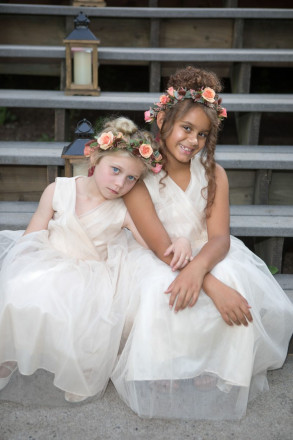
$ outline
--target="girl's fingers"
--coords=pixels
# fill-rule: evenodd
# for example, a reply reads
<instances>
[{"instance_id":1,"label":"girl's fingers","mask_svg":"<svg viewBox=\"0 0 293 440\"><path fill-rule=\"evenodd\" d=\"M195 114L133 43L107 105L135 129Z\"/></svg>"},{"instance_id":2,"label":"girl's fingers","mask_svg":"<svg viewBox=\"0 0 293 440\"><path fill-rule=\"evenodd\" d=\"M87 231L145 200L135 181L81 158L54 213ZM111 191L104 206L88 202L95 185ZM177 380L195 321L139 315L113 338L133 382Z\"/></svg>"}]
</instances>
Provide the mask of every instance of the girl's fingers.
<instances>
[{"instance_id":1,"label":"girl's fingers","mask_svg":"<svg viewBox=\"0 0 293 440\"><path fill-rule=\"evenodd\" d=\"M177 293L176 295L173 291L170 296L169 303L169 307L172 309L174 305L176 299Z\"/></svg>"},{"instance_id":2,"label":"girl's fingers","mask_svg":"<svg viewBox=\"0 0 293 440\"><path fill-rule=\"evenodd\" d=\"M164 256L167 256L171 254L169 253L172 253L174 249L172 248L174 248L173 244L169 246L166 250L164 254Z\"/></svg>"},{"instance_id":3,"label":"girl's fingers","mask_svg":"<svg viewBox=\"0 0 293 440\"><path fill-rule=\"evenodd\" d=\"M195 292L193 295L189 304L189 307L193 307L196 303L198 298L198 292Z\"/></svg>"},{"instance_id":4,"label":"girl's fingers","mask_svg":"<svg viewBox=\"0 0 293 440\"><path fill-rule=\"evenodd\" d=\"M176 281L175 279L169 286L165 291L164 293L168 294L172 292L174 284L174 281Z\"/></svg>"},{"instance_id":5,"label":"girl's fingers","mask_svg":"<svg viewBox=\"0 0 293 440\"><path fill-rule=\"evenodd\" d=\"M253 321L253 318L249 309L249 308L246 307L243 311L243 308L242 311L248 321L251 322Z\"/></svg>"},{"instance_id":6,"label":"girl's fingers","mask_svg":"<svg viewBox=\"0 0 293 440\"><path fill-rule=\"evenodd\" d=\"M223 313L222 316L223 320L225 321L227 325L232 326L233 326L233 324L228 314L227 313Z\"/></svg>"},{"instance_id":7,"label":"girl's fingers","mask_svg":"<svg viewBox=\"0 0 293 440\"><path fill-rule=\"evenodd\" d=\"M171 292L171 293L169 301L169 307L172 309L174 305L175 304L174 312L178 312L180 309L185 296L185 294L180 292L180 290L176 292L175 291ZM175 302L176 300L176 305Z\"/></svg>"},{"instance_id":8,"label":"girl's fingers","mask_svg":"<svg viewBox=\"0 0 293 440\"><path fill-rule=\"evenodd\" d=\"M191 301L193 297L193 292L191 291L187 291L183 304L184 305L180 308L184 309L189 306Z\"/></svg>"},{"instance_id":9,"label":"girl's fingers","mask_svg":"<svg viewBox=\"0 0 293 440\"><path fill-rule=\"evenodd\" d=\"M185 267L189 261L185 258L184 254L181 254L178 259L177 261L174 265L173 270L177 270L177 269Z\"/></svg>"}]
</instances>

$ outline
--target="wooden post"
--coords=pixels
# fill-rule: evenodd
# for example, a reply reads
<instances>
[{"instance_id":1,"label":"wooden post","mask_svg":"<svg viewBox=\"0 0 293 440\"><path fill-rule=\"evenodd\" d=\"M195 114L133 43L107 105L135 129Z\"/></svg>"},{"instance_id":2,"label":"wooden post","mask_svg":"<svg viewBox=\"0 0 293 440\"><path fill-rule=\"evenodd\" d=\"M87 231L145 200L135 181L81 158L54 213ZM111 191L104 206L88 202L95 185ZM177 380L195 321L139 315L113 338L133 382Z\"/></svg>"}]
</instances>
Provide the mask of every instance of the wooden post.
<instances>
[{"instance_id":1,"label":"wooden post","mask_svg":"<svg viewBox=\"0 0 293 440\"><path fill-rule=\"evenodd\" d=\"M161 76L161 63L159 62L152 61L150 64L149 88L149 91L155 93L160 92ZM160 19L152 18L150 24L150 47L160 47ZM149 0L149 7L158 7L158 0Z\"/></svg>"},{"instance_id":2,"label":"wooden post","mask_svg":"<svg viewBox=\"0 0 293 440\"><path fill-rule=\"evenodd\" d=\"M58 177L58 166L57 166L49 165L51 166L47 166L47 185L55 181L56 177Z\"/></svg>"},{"instance_id":3,"label":"wooden post","mask_svg":"<svg viewBox=\"0 0 293 440\"><path fill-rule=\"evenodd\" d=\"M265 170L261 169L256 171L254 189L254 204L265 205L269 204L269 189L272 177L272 170Z\"/></svg>"},{"instance_id":4,"label":"wooden post","mask_svg":"<svg viewBox=\"0 0 293 440\"><path fill-rule=\"evenodd\" d=\"M272 237L268 238L254 238L254 248L257 255L269 266L273 266L277 268L280 274L282 270L282 260L284 241L284 237Z\"/></svg>"},{"instance_id":5,"label":"wooden post","mask_svg":"<svg viewBox=\"0 0 293 440\"><path fill-rule=\"evenodd\" d=\"M231 67L231 72L230 74L231 78L232 92L235 93L242 93L246 94L250 92L251 70L251 64L249 63L233 63Z\"/></svg>"},{"instance_id":6,"label":"wooden post","mask_svg":"<svg viewBox=\"0 0 293 440\"><path fill-rule=\"evenodd\" d=\"M70 117L69 110L67 109L56 109L54 110L55 116L55 141L67 141L69 138L69 121Z\"/></svg>"},{"instance_id":7,"label":"wooden post","mask_svg":"<svg viewBox=\"0 0 293 440\"><path fill-rule=\"evenodd\" d=\"M261 112L240 112L235 115L236 119L236 125L238 136L239 143L243 145L257 145L259 141L259 134L261 118Z\"/></svg>"}]
</instances>

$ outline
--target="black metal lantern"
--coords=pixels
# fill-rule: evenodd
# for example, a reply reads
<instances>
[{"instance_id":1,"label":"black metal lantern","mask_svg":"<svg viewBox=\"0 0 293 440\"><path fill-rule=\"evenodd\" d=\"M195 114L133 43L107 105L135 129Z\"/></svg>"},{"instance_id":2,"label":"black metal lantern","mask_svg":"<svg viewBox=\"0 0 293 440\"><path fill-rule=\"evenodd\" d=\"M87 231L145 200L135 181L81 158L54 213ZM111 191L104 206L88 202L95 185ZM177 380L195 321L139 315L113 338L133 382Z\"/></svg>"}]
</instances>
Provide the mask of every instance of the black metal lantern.
<instances>
[{"instance_id":1,"label":"black metal lantern","mask_svg":"<svg viewBox=\"0 0 293 440\"><path fill-rule=\"evenodd\" d=\"M100 89L98 85L98 45L100 42L88 28L90 21L86 15L81 12L74 20L75 28L63 41L65 43L66 51L66 85L65 94L70 95L91 95L96 96L100 94Z\"/></svg>"},{"instance_id":2,"label":"black metal lantern","mask_svg":"<svg viewBox=\"0 0 293 440\"><path fill-rule=\"evenodd\" d=\"M87 174L87 161L84 155L84 149L86 143L93 139L94 131L90 122L84 118L84 119L78 122L75 132L75 140L67 146L64 147L62 153L61 157L65 159L65 176L70 177L81 174ZM82 169L83 172L79 171Z\"/></svg>"}]
</instances>

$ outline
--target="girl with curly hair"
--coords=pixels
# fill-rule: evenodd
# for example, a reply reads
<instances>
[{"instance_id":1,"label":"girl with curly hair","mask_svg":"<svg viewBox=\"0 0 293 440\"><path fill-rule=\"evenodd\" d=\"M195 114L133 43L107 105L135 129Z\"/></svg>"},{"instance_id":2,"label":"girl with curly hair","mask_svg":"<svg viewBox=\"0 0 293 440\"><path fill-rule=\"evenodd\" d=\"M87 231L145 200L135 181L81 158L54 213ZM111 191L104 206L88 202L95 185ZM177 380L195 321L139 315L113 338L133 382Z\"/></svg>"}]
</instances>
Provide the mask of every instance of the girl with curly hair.
<instances>
[{"instance_id":1,"label":"girl with curly hair","mask_svg":"<svg viewBox=\"0 0 293 440\"><path fill-rule=\"evenodd\" d=\"M134 223L148 246L162 261L141 249L135 249L128 256L132 277L129 287L139 299L135 307L129 308L124 334L127 339L112 376L115 386L123 400L137 413L144 417L203 419L240 419L245 413L248 400L268 387L266 373L268 369L280 368L286 358L288 343L293 331L293 306L262 260L255 255L238 239L229 235L229 197L228 180L224 169L215 162L214 155L217 137L221 122L227 115L220 98L221 83L214 73L188 66L170 77L167 91L145 115L146 121L156 120L159 129L161 153L164 159L163 170L160 174L148 176L134 187L124 198ZM189 264L179 272L170 270L165 263L170 263L170 258L163 253L171 240L183 235L191 242L191 254L183 256ZM140 265L130 264L136 260Z\"/></svg>"}]
</instances>

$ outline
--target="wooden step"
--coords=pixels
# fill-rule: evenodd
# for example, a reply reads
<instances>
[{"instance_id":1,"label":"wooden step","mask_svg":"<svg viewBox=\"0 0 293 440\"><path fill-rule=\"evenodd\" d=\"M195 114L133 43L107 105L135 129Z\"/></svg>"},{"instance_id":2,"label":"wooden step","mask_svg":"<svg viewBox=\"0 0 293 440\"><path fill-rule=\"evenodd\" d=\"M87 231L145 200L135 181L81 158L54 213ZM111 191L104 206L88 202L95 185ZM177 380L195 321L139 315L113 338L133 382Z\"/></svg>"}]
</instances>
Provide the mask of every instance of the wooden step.
<instances>
[{"instance_id":1,"label":"wooden step","mask_svg":"<svg viewBox=\"0 0 293 440\"><path fill-rule=\"evenodd\" d=\"M231 48L176 48L154 47L98 47L99 61L109 60L114 61L146 61L175 62L179 61L190 62L239 62L262 63L293 63L293 49L257 49L243 48L239 49ZM65 59L65 46L17 45L0 45L0 57L7 58L22 58L61 59Z\"/></svg>"},{"instance_id":2,"label":"wooden step","mask_svg":"<svg viewBox=\"0 0 293 440\"><path fill-rule=\"evenodd\" d=\"M205 8L185 8L141 7L82 7L83 13L93 17L134 18L189 19L196 18L211 18L218 19L222 18L245 19L272 19L276 20L283 19L293 19L293 9L285 8ZM0 13L3 14L43 15L74 16L78 15L80 11L79 7L56 5L35 5L11 4L7 3L0 5Z\"/></svg>"},{"instance_id":3,"label":"wooden step","mask_svg":"<svg viewBox=\"0 0 293 440\"><path fill-rule=\"evenodd\" d=\"M40 108L63 109L111 110L110 111L124 110L142 111L148 109L154 102L158 102L160 95L156 93L130 92L101 92L101 96L68 96L62 91L0 89L0 102L2 107ZM273 112L293 112L293 94L222 94L223 105L228 111L235 112L271 112L273 108Z\"/></svg>"}]
</instances>

